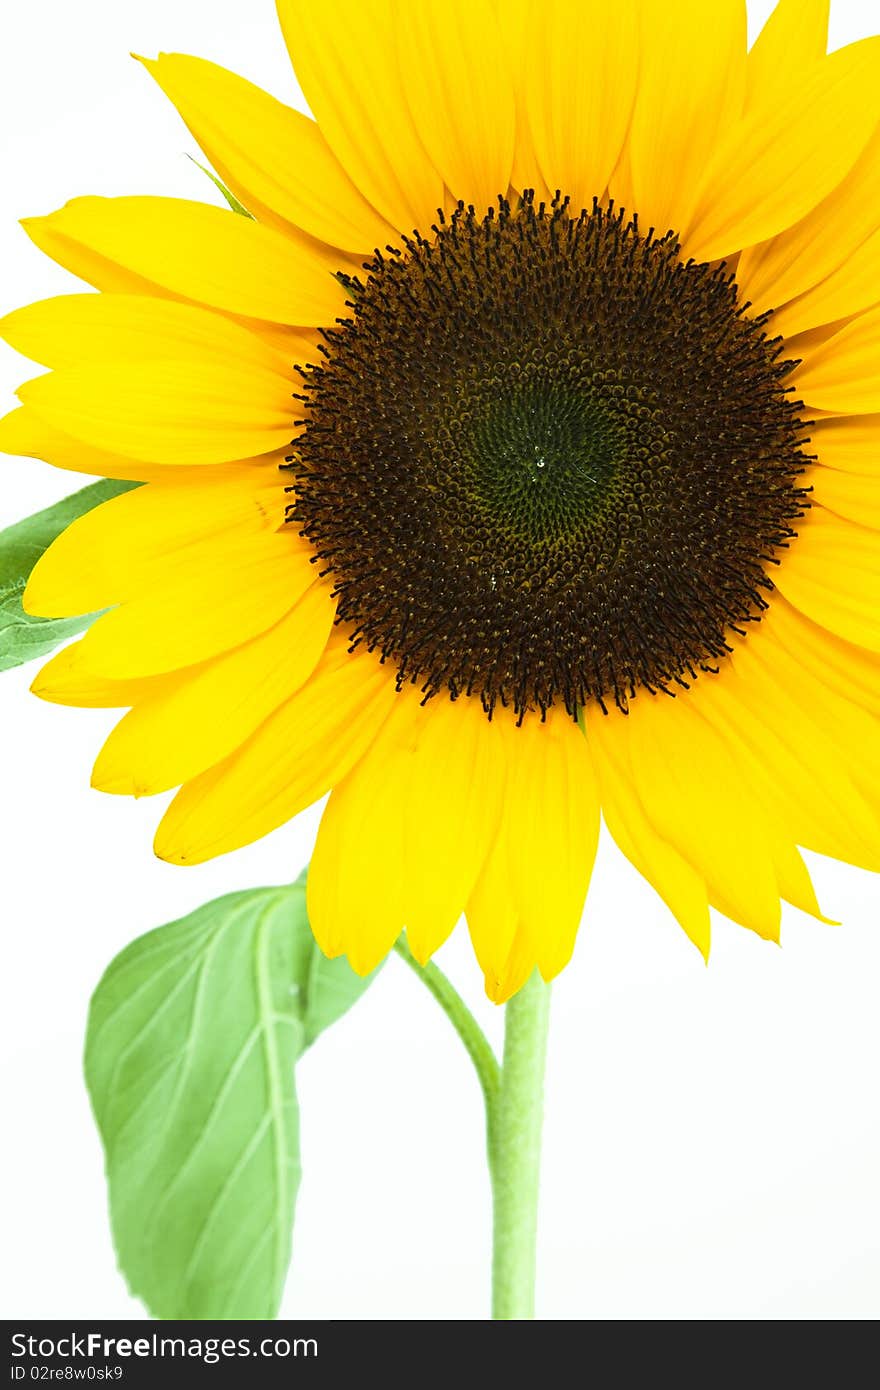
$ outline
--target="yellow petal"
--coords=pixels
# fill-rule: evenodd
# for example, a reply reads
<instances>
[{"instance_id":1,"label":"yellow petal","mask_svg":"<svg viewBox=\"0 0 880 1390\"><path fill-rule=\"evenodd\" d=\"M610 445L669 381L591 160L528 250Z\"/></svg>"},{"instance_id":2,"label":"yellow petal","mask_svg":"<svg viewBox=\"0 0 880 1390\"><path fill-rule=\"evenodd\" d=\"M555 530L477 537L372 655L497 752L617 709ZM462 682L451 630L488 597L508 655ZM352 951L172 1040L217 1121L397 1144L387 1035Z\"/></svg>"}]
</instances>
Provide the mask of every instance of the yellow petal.
<instances>
[{"instance_id":1,"label":"yellow petal","mask_svg":"<svg viewBox=\"0 0 880 1390\"><path fill-rule=\"evenodd\" d=\"M309 105L324 138L358 190L399 231L430 228L443 201L443 185L420 140L404 94L397 43L400 14L389 0L336 0L332 6L316 5L309 0L277 0L278 14L291 60Z\"/></svg>"},{"instance_id":2,"label":"yellow petal","mask_svg":"<svg viewBox=\"0 0 880 1390\"><path fill-rule=\"evenodd\" d=\"M154 847L158 857L180 864L198 863L247 844L270 832L321 797L346 774L374 741L396 698L393 676L370 655L349 655L343 642L332 643L309 682L258 729L248 742L222 763L186 785L177 795L160 823Z\"/></svg>"},{"instance_id":3,"label":"yellow petal","mask_svg":"<svg viewBox=\"0 0 880 1390\"><path fill-rule=\"evenodd\" d=\"M831 920L822 913L807 866L796 846L775 841L772 850L774 870L782 899L818 920L831 924Z\"/></svg>"},{"instance_id":4,"label":"yellow petal","mask_svg":"<svg viewBox=\"0 0 880 1390\"><path fill-rule=\"evenodd\" d=\"M484 975L486 993L493 1002L502 1004L525 983L535 968L535 945L519 924L518 909L509 874L509 845L507 837L499 832L485 860L467 905L467 921L474 950Z\"/></svg>"},{"instance_id":5,"label":"yellow petal","mask_svg":"<svg viewBox=\"0 0 880 1390\"><path fill-rule=\"evenodd\" d=\"M822 733L814 741L820 757L824 757L828 778L845 769L862 794L863 803L870 809L870 819L860 821L865 826L864 841L875 860L880 859L880 730L880 722L875 711L841 687L840 679L818 676L796 653L792 654L779 639L756 644L755 661L762 664L768 680L773 682L774 690L797 691L797 698ZM840 818L848 831L859 824L855 815L848 813ZM780 706L764 716L775 726L782 717ZM824 656L829 660L836 653L832 643L823 643ZM816 770L819 760L810 748L811 760ZM772 638L773 628L767 634Z\"/></svg>"},{"instance_id":6,"label":"yellow petal","mask_svg":"<svg viewBox=\"0 0 880 1390\"><path fill-rule=\"evenodd\" d=\"M791 386L807 405L844 414L880 411L880 309L875 309L858 317L814 350L789 378Z\"/></svg>"},{"instance_id":7,"label":"yellow petal","mask_svg":"<svg viewBox=\"0 0 880 1390\"><path fill-rule=\"evenodd\" d=\"M880 39L868 39L839 50L811 67L785 99L754 105L717 148L707 174L697 211L683 241L688 254L701 261L724 257L791 227L841 183L864 149L877 124L880 113Z\"/></svg>"},{"instance_id":8,"label":"yellow petal","mask_svg":"<svg viewBox=\"0 0 880 1390\"><path fill-rule=\"evenodd\" d=\"M221 463L281 449L293 436L294 407L290 379L258 362L231 364L220 356L214 361L181 359L142 362L137 365L98 363L56 371L25 383L18 391L21 401L46 423L106 452L127 454L142 461L193 464Z\"/></svg>"},{"instance_id":9,"label":"yellow petal","mask_svg":"<svg viewBox=\"0 0 880 1390\"><path fill-rule=\"evenodd\" d=\"M818 679L845 699L852 700L876 715L880 715L880 666L874 653L844 641L814 622L787 602L779 593L774 599L770 616L770 621L773 640Z\"/></svg>"},{"instance_id":10,"label":"yellow petal","mask_svg":"<svg viewBox=\"0 0 880 1390\"><path fill-rule=\"evenodd\" d=\"M101 255L79 241L55 231L53 217L25 219L22 225L36 246L68 271L105 293L167 298L192 304L193 299L127 270L107 256ZM276 347L288 362L313 359L318 339L316 326L293 327L263 318L231 313L223 308L223 314Z\"/></svg>"},{"instance_id":11,"label":"yellow petal","mask_svg":"<svg viewBox=\"0 0 880 1390\"><path fill-rule=\"evenodd\" d=\"M608 829L621 850L663 900L693 943L707 960L710 947L710 917L705 883L689 862L667 841L660 836L647 818L638 796L629 759L628 738L624 721L627 717L612 709L606 714L592 707L585 713L588 744L597 773L602 810Z\"/></svg>"},{"instance_id":12,"label":"yellow petal","mask_svg":"<svg viewBox=\"0 0 880 1390\"><path fill-rule=\"evenodd\" d=\"M814 626L795 651L787 645L799 626L790 619L793 611L782 598L774 604L759 641L753 643L746 661L737 653L739 685L732 690L740 703L735 715L738 733L749 743L755 764L752 775L767 807L774 808L773 824L787 830L802 846L874 870L880 865L880 805L876 794L880 776L880 721L853 689L846 689L837 673L828 675L827 664L837 655L835 639ZM799 635L803 640L808 620L800 619Z\"/></svg>"},{"instance_id":13,"label":"yellow petal","mask_svg":"<svg viewBox=\"0 0 880 1390\"><path fill-rule=\"evenodd\" d=\"M104 287L132 291L128 276L134 276L133 293L156 286L181 297L236 314L290 325L317 325L331 322L343 311L345 295L335 276L340 257L304 238L297 241L230 210L186 200L138 196L109 198L81 196L45 218L28 219L23 225L38 245L84 278L91 278L90 256L123 269L123 283ZM65 248L70 245L88 252L84 260L66 258Z\"/></svg>"},{"instance_id":14,"label":"yellow petal","mask_svg":"<svg viewBox=\"0 0 880 1390\"><path fill-rule=\"evenodd\" d=\"M871 304L878 296L870 290L877 282L875 235L880 221L880 129L876 130L846 178L837 188L794 226L743 253L736 272L743 299L748 299L759 313L771 308L780 310L773 326L788 335L834 319ZM869 278L872 265L875 271L873 283Z\"/></svg>"},{"instance_id":15,"label":"yellow petal","mask_svg":"<svg viewBox=\"0 0 880 1390\"><path fill-rule=\"evenodd\" d=\"M24 355L49 367L62 368L92 362L128 362L188 357L215 360L219 357L245 364L255 362L291 377L289 362L275 348L222 315L196 306L162 298L112 293L65 295L33 303L0 318L0 336Z\"/></svg>"},{"instance_id":16,"label":"yellow petal","mask_svg":"<svg viewBox=\"0 0 880 1390\"><path fill-rule=\"evenodd\" d=\"M758 754L748 743L747 725L755 723L755 704L760 709L758 692L737 683L741 644L732 662L726 662L719 677L700 681L685 698L723 741L742 773L742 789L754 806L778 805L773 817L760 815L766 858L782 898L805 911L822 918L809 876L795 846L794 824L787 820L788 804L798 802L797 827L804 826L804 811L814 803L819 809L819 821L833 821L833 796L813 795L813 784L801 761L785 785L790 800L773 795L791 761L790 747L777 745L758 722ZM639 801L627 741L626 717L611 709L607 717L594 714L588 724L602 788L602 810L620 847L662 895L705 959L709 957L709 916L705 882L651 826ZM809 787L803 796L805 776ZM845 802L844 790L837 798Z\"/></svg>"},{"instance_id":17,"label":"yellow petal","mask_svg":"<svg viewBox=\"0 0 880 1390\"><path fill-rule=\"evenodd\" d=\"M182 784L234 752L280 705L306 682L326 647L336 610L326 583L317 582L310 587L293 609L266 633L194 671L185 673L145 700L139 700L108 737L95 764L91 784L104 792L138 796L154 794Z\"/></svg>"},{"instance_id":18,"label":"yellow petal","mask_svg":"<svg viewBox=\"0 0 880 1390\"><path fill-rule=\"evenodd\" d=\"M497 205L498 195L507 195L513 159L516 121L512 76L502 59L502 41L495 11L490 5L469 0L420 0L419 4L403 6L399 12L399 59L407 98L421 141L454 197L475 205L478 215Z\"/></svg>"},{"instance_id":19,"label":"yellow petal","mask_svg":"<svg viewBox=\"0 0 880 1390\"><path fill-rule=\"evenodd\" d=\"M551 711L544 723L534 717L508 732L509 757L505 815L501 833L507 837L510 870L518 906L520 923L536 944L536 962L545 981L556 975L570 959L594 863L599 831L599 797L594 770L581 729L562 711Z\"/></svg>"},{"instance_id":20,"label":"yellow petal","mask_svg":"<svg viewBox=\"0 0 880 1390\"><path fill-rule=\"evenodd\" d=\"M629 0L611 4L588 0L573 6L565 0L550 0L534 9L529 47L531 56L526 98L531 136L547 186L570 196L575 209L590 208L594 197L602 198L624 142L636 92L638 54L635 5Z\"/></svg>"},{"instance_id":21,"label":"yellow petal","mask_svg":"<svg viewBox=\"0 0 880 1390\"><path fill-rule=\"evenodd\" d=\"M705 0L678 0L675 5L649 4L641 12L641 57L638 91L629 138L629 154L635 210L643 227L654 227L661 233L687 227L710 159L720 139L741 115L744 93L746 57L746 14L743 0L713 0L711 23L706 22Z\"/></svg>"},{"instance_id":22,"label":"yellow petal","mask_svg":"<svg viewBox=\"0 0 880 1390\"><path fill-rule=\"evenodd\" d=\"M806 672L795 669L795 684L780 678L779 646L772 634L774 612L741 644L722 675L705 693L704 712L727 742L763 820L762 835L781 893L809 912L814 910L791 850L795 844L851 862L864 862L880 854L877 817L852 771L852 759L840 730L829 730L802 694L809 684Z\"/></svg>"},{"instance_id":23,"label":"yellow petal","mask_svg":"<svg viewBox=\"0 0 880 1390\"><path fill-rule=\"evenodd\" d=\"M875 532L838 517L820 506L814 506L799 524L799 533L773 577L776 584L790 603L824 627L849 641L880 652L880 539Z\"/></svg>"},{"instance_id":24,"label":"yellow petal","mask_svg":"<svg viewBox=\"0 0 880 1390\"><path fill-rule=\"evenodd\" d=\"M129 270L111 258L101 254L74 237L63 234L56 228L59 212L46 216L21 219L21 226L38 249L72 274L105 292L147 296L169 293L143 276Z\"/></svg>"},{"instance_id":25,"label":"yellow petal","mask_svg":"<svg viewBox=\"0 0 880 1390\"><path fill-rule=\"evenodd\" d=\"M817 325L836 321L869 308L880 300L880 229L847 257L846 262L813 289L804 294L778 311L771 322L773 331L788 337Z\"/></svg>"},{"instance_id":26,"label":"yellow petal","mask_svg":"<svg viewBox=\"0 0 880 1390\"><path fill-rule=\"evenodd\" d=\"M812 428L811 446L824 466L844 471L870 476L880 475L880 414L819 420Z\"/></svg>"},{"instance_id":27,"label":"yellow petal","mask_svg":"<svg viewBox=\"0 0 880 1390\"><path fill-rule=\"evenodd\" d=\"M621 151L618 160L609 178L607 196L617 208L624 210L628 215L637 211L636 201L633 186L633 180L629 144L625 143Z\"/></svg>"},{"instance_id":28,"label":"yellow petal","mask_svg":"<svg viewBox=\"0 0 880 1390\"><path fill-rule=\"evenodd\" d=\"M314 578L314 569L289 535L244 536L238 543L217 544L215 537L190 546L176 555L150 588L142 588L136 597L101 617L83 638L81 649L83 665L97 674L126 679L150 675L192 665L228 650L267 630L291 608Z\"/></svg>"},{"instance_id":29,"label":"yellow petal","mask_svg":"<svg viewBox=\"0 0 880 1390\"><path fill-rule=\"evenodd\" d=\"M137 701L153 697L161 687L171 685L177 677L161 676L130 680L111 680L94 674L82 668L79 649L83 643L78 641L60 650L40 669L31 686L32 693L47 702L86 708L120 708L134 705Z\"/></svg>"},{"instance_id":30,"label":"yellow petal","mask_svg":"<svg viewBox=\"0 0 880 1390\"><path fill-rule=\"evenodd\" d=\"M496 722L488 721L478 699L437 697L422 707L420 693L408 687L399 695L380 739L333 793L323 818L309 877L310 919L320 944L330 954L347 953L355 969L370 970L405 926L413 953L424 964L450 933L462 913L493 836L500 811L504 774L501 738ZM370 906L354 911L368 873L372 880Z\"/></svg>"},{"instance_id":31,"label":"yellow petal","mask_svg":"<svg viewBox=\"0 0 880 1390\"><path fill-rule=\"evenodd\" d=\"M720 677L701 683L697 700L701 714L725 741L754 805L758 807L763 845L780 898L825 922L809 875L795 842L825 852L852 857L853 845L859 844L861 827L846 825L845 833L840 833L835 803L855 807L858 819L867 808L857 787L823 756L815 757L821 739L811 741L809 759L803 758L804 729L796 718L793 723L777 706L769 718L763 705L774 693L753 678L754 666L738 665L745 643L739 639L734 661L725 664ZM749 633L749 654L767 645L767 621L757 633Z\"/></svg>"},{"instance_id":32,"label":"yellow petal","mask_svg":"<svg viewBox=\"0 0 880 1390\"><path fill-rule=\"evenodd\" d=\"M261 222L271 221L283 232L292 224L326 243L364 255L388 242L392 229L359 192L339 164L315 122L225 68L199 58L175 53L161 55L154 61L140 59L174 105L225 184Z\"/></svg>"},{"instance_id":33,"label":"yellow petal","mask_svg":"<svg viewBox=\"0 0 880 1390\"><path fill-rule=\"evenodd\" d=\"M0 420L0 451L10 454L28 456L44 460L61 469L98 476L140 481L169 473L168 465L144 463L96 449L49 425L24 406L20 406Z\"/></svg>"},{"instance_id":34,"label":"yellow petal","mask_svg":"<svg viewBox=\"0 0 880 1390\"><path fill-rule=\"evenodd\" d=\"M534 189L537 201L549 201L551 195L541 173L528 121L527 96L532 71L531 30L531 17L534 6L533 0L496 0L495 9L509 68L512 76L516 109L516 132L511 182L516 190Z\"/></svg>"},{"instance_id":35,"label":"yellow petal","mask_svg":"<svg viewBox=\"0 0 880 1390\"><path fill-rule=\"evenodd\" d=\"M396 740L407 717L396 707L376 736L370 752L383 758L381 774L376 777L369 753L333 790L322 817L308 873L307 900L309 921L321 950L332 959L345 954L354 970L364 976L381 962L401 932L405 919L403 811L400 805L400 760L396 755Z\"/></svg>"},{"instance_id":36,"label":"yellow petal","mask_svg":"<svg viewBox=\"0 0 880 1390\"><path fill-rule=\"evenodd\" d=\"M411 949L422 964L438 949L462 913L493 840L500 817L504 787L503 741L497 721L488 721L478 699L462 698L454 702L439 697L419 712L411 780L410 813L404 825L406 926Z\"/></svg>"},{"instance_id":37,"label":"yellow petal","mask_svg":"<svg viewBox=\"0 0 880 1390\"><path fill-rule=\"evenodd\" d=\"M218 547L243 536L277 529L277 519L268 520L254 497L254 484L245 470L230 470L206 483L203 470L194 470L197 480L168 487L156 482L109 500L73 521L46 550L32 570L25 597L28 611L41 616L73 616L102 609L137 596L143 588L152 588L173 565L178 554L196 543Z\"/></svg>"},{"instance_id":38,"label":"yellow petal","mask_svg":"<svg viewBox=\"0 0 880 1390\"><path fill-rule=\"evenodd\" d=\"M825 56L827 48L830 0L779 0L766 22L748 55L746 81L746 107L766 105L770 102L784 100L803 80L805 70Z\"/></svg>"},{"instance_id":39,"label":"yellow petal","mask_svg":"<svg viewBox=\"0 0 880 1390\"><path fill-rule=\"evenodd\" d=\"M642 694L631 703L626 732L630 735L631 764L640 799L656 832L671 843L696 869L707 884L710 901L728 916L766 938L777 940L780 914L778 889L759 803L743 779L728 743L695 707L692 690L687 696L672 698Z\"/></svg>"},{"instance_id":40,"label":"yellow petal","mask_svg":"<svg viewBox=\"0 0 880 1390\"><path fill-rule=\"evenodd\" d=\"M249 331L256 333L280 352L288 364L314 361L319 354L318 345L321 340L319 329L305 327L297 328L239 315L226 315ZM159 289L158 293L165 293Z\"/></svg>"},{"instance_id":41,"label":"yellow petal","mask_svg":"<svg viewBox=\"0 0 880 1390\"><path fill-rule=\"evenodd\" d=\"M877 461L877 473L872 477L821 466L814 467L804 479L805 483L813 488L812 498L825 508L858 524L880 530L880 452Z\"/></svg>"},{"instance_id":42,"label":"yellow petal","mask_svg":"<svg viewBox=\"0 0 880 1390\"><path fill-rule=\"evenodd\" d=\"M582 733L565 712L551 712L545 722L532 716L518 729L506 713L497 719L506 744L507 772L498 837L468 903L468 921L491 997L517 989L536 964L545 980L554 977L569 960L581 918L598 839L599 803L595 775Z\"/></svg>"},{"instance_id":43,"label":"yellow petal","mask_svg":"<svg viewBox=\"0 0 880 1390\"><path fill-rule=\"evenodd\" d=\"M534 960L534 945L521 925L514 934L510 950L500 974L494 976L486 972L485 987L487 995L494 1004L501 1005L507 1003L512 996L519 991L535 971Z\"/></svg>"},{"instance_id":44,"label":"yellow petal","mask_svg":"<svg viewBox=\"0 0 880 1390\"><path fill-rule=\"evenodd\" d=\"M813 354L818 347L822 345L843 328L853 321L857 315L852 315L828 324L819 325L795 335L785 340L783 355L791 361L805 360ZM811 425L833 413L812 408L811 413Z\"/></svg>"}]
</instances>

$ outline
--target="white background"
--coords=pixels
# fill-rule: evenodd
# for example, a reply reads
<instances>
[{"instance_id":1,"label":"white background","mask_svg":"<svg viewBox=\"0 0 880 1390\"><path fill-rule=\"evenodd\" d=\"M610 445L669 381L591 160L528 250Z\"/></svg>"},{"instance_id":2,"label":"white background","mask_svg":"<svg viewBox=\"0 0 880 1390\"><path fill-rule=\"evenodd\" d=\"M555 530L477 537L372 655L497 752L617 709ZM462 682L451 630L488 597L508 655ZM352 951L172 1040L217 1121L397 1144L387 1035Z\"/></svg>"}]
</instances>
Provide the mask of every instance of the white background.
<instances>
[{"instance_id":1,"label":"white background","mask_svg":"<svg viewBox=\"0 0 880 1390\"><path fill-rule=\"evenodd\" d=\"M843 924L828 928L789 910L781 950L719 920L708 970L650 890L604 841L575 958L556 987L549 1063L538 1314L561 1319L871 1319L880 1310L880 1129L877 1076L880 1054L880 883L866 874L817 859L812 863L825 911ZM164 866L149 851L160 804L116 799L88 790L89 768L112 717L41 704L27 693L33 667L0 676L2 762L3 1046L5 1317L96 1319L144 1315L117 1273L106 1220L101 1154L81 1080L80 1055L88 996L107 962L134 936L227 890L289 879L307 859L317 822L313 814L234 856L193 870ZM360 1007L319 1043L300 1068L304 1167L292 1271L282 1311L287 1316L464 1319L486 1316L489 1215L478 1088L443 1016L401 963L393 959ZM288 100L299 100L269 0L36 0L7 8L0 50L3 154L0 272L4 307L77 287L32 247L14 219L51 210L77 193L147 193L212 199L212 187L183 155L196 148L171 107L128 51L183 50L218 60ZM72 491L79 480L31 460L2 458L1 525ZM463 927L440 956L495 1037L502 1017L485 999ZM874 0L833 0L833 47L867 33L877 16ZM0 408L12 407L14 386L34 369L6 348L0 358ZM755 29L771 4L750 6Z\"/></svg>"}]
</instances>

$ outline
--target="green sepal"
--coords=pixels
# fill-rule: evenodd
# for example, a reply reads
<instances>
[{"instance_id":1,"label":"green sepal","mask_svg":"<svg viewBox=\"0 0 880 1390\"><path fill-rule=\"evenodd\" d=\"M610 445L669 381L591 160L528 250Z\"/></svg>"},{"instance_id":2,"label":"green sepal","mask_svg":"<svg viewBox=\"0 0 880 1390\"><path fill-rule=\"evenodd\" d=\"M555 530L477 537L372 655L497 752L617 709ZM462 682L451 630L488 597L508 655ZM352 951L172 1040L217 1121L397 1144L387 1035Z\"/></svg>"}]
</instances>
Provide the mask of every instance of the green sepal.
<instances>
[{"instance_id":1,"label":"green sepal","mask_svg":"<svg viewBox=\"0 0 880 1390\"><path fill-rule=\"evenodd\" d=\"M57 503L7 528L0 533L0 671L12 668L48 653L63 641L87 628L99 614L93 613L76 617L53 619L34 617L24 611L21 601L30 573L46 549L68 525L100 504L140 484L114 479L104 479L86 487Z\"/></svg>"},{"instance_id":2,"label":"green sepal","mask_svg":"<svg viewBox=\"0 0 880 1390\"><path fill-rule=\"evenodd\" d=\"M209 178L220 192L230 208L235 212L248 218L254 220L252 215L236 197L232 192L212 170L203 164L192 155L187 156L196 167Z\"/></svg>"},{"instance_id":3,"label":"green sepal","mask_svg":"<svg viewBox=\"0 0 880 1390\"><path fill-rule=\"evenodd\" d=\"M357 1000L374 977L359 978L343 960L327 961L316 945L306 918L304 874L293 886L234 892L137 939L112 962L93 995L88 1023L85 1062L86 1079L105 1151L112 1227L120 1267L131 1289L161 1319L268 1319L277 1315L290 1257L294 1209L300 1177L299 1123L294 1065L311 1042Z\"/></svg>"}]
</instances>

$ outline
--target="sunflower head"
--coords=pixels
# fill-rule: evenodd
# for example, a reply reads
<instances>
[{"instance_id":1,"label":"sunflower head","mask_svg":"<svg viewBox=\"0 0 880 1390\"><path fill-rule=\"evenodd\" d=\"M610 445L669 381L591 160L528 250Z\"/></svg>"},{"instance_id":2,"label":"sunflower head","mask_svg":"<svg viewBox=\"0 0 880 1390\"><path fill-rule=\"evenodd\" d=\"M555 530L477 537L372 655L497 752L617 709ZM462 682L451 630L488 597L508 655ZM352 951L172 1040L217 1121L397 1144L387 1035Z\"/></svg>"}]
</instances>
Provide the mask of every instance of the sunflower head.
<instances>
[{"instance_id":1,"label":"sunflower head","mask_svg":"<svg viewBox=\"0 0 880 1390\"><path fill-rule=\"evenodd\" d=\"M499 703L521 718L561 704L573 718L581 706L610 699L624 710L638 688L672 692L730 651L728 636L767 609L768 570L805 506L802 405L789 394L782 339L768 336L767 318L745 315L727 267L684 262L672 233L658 240L614 210L571 211L567 198L536 206L528 189L514 210L504 198L482 218L461 204L431 232L367 263L365 278L345 276L351 316L323 334L323 361L303 368L301 431L287 465L295 477L288 515L332 576L338 616L366 646L396 667L398 685L416 682L426 695L478 696L490 716Z\"/></svg>"},{"instance_id":2,"label":"sunflower head","mask_svg":"<svg viewBox=\"0 0 880 1390\"><path fill-rule=\"evenodd\" d=\"M144 483L73 523L34 569L25 601L35 615L103 614L81 641L54 657L35 682L45 699L128 709L98 756L94 784L118 794L178 790L156 835L159 855L192 864L254 840L329 793L309 878L309 914L322 948L368 972L403 930L423 962L465 914L491 997L504 1000L537 968L550 979L571 955L601 821L705 954L711 906L768 939L778 937L781 900L819 915L799 846L879 868L880 433L880 49L875 39L826 55L826 4L782 0L750 50L741 0L679 4L450 1L395 7L383 0L320 6L279 0L282 26L311 117L213 64L172 53L147 64L237 202L239 211L164 198L82 198L26 227L39 246L102 292L51 299L7 316L6 336L53 371L25 385L0 442L63 467Z\"/></svg>"}]
</instances>

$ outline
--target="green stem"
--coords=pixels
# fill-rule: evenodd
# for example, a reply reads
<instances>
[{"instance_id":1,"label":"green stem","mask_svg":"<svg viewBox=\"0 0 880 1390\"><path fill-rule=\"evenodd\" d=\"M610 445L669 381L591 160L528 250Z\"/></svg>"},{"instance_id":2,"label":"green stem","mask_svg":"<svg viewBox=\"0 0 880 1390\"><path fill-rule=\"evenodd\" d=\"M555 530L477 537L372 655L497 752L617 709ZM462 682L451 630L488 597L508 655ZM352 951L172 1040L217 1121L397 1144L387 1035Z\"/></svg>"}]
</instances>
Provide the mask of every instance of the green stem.
<instances>
[{"instance_id":1,"label":"green stem","mask_svg":"<svg viewBox=\"0 0 880 1390\"><path fill-rule=\"evenodd\" d=\"M473 1062L485 1097L488 1154L493 1196L493 1319L524 1320L534 1318L535 1265L544 1072L551 991L536 972L505 1007L504 1061L502 1067L474 1017L446 976L431 962L421 967L402 936L394 948L414 971L447 1014Z\"/></svg>"},{"instance_id":2,"label":"green stem","mask_svg":"<svg viewBox=\"0 0 880 1390\"><path fill-rule=\"evenodd\" d=\"M486 1103L487 1125L491 1127L491 1115L500 1082L500 1068L494 1052L473 1015L443 972L431 961L422 967L412 954L404 937L400 937L395 944L395 950L419 977L450 1019L474 1064Z\"/></svg>"},{"instance_id":3,"label":"green stem","mask_svg":"<svg viewBox=\"0 0 880 1390\"><path fill-rule=\"evenodd\" d=\"M493 1318L497 1320L525 1320L534 1318L536 1247L544 1073L549 1016L550 989L536 972L506 1006L504 1054L500 1088L489 1121L489 1155L494 1203L493 1275Z\"/></svg>"}]
</instances>

